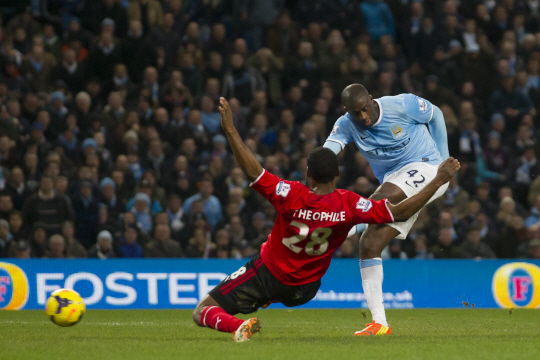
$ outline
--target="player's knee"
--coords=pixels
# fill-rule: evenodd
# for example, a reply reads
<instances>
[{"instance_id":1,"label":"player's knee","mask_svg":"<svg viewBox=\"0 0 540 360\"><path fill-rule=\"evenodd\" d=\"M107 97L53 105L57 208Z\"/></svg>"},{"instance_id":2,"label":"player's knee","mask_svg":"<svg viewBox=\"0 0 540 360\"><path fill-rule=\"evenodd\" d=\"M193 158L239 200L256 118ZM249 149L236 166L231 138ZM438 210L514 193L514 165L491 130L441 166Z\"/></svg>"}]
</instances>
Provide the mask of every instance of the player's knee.
<instances>
[{"instance_id":1,"label":"player's knee","mask_svg":"<svg viewBox=\"0 0 540 360\"><path fill-rule=\"evenodd\" d=\"M195 323L199 326L203 326L201 323L201 319L202 311L204 308L204 306L201 306L201 303L199 303L192 313L192 318Z\"/></svg>"},{"instance_id":2,"label":"player's knee","mask_svg":"<svg viewBox=\"0 0 540 360\"><path fill-rule=\"evenodd\" d=\"M379 256L382 249L380 249L379 240L378 242L376 238L367 234L365 234L369 236L363 236L360 241L360 250L362 257L368 256L371 257L375 257Z\"/></svg>"}]
</instances>

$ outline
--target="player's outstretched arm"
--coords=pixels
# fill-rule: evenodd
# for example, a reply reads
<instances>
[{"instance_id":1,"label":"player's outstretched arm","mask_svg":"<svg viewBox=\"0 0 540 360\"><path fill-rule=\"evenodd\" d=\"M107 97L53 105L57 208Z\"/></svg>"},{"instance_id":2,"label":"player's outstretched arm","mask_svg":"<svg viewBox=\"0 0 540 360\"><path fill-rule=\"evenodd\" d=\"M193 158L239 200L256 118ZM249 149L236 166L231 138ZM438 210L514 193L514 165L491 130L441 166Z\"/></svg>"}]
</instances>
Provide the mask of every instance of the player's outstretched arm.
<instances>
[{"instance_id":1,"label":"player's outstretched arm","mask_svg":"<svg viewBox=\"0 0 540 360\"><path fill-rule=\"evenodd\" d=\"M262 167L256 158L243 142L237 130L234 125L232 112L229 104L225 98L221 96L219 109L221 116L221 125L228 139L233 152L236 159L246 176L248 180L252 182L258 178L263 173L263 169Z\"/></svg>"},{"instance_id":2,"label":"player's outstretched arm","mask_svg":"<svg viewBox=\"0 0 540 360\"><path fill-rule=\"evenodd\" d=\"M416 194L402 201L396 205L388 204L389 209L393 216L395 222L399 222L406 221L423 207L426 205L426 204L441 186L450 181L450 180L460 168L460 164L458 160L450 157L439 166L437 174L433 180L429 183L420 191Z\"/></svg>"}]
</instances>

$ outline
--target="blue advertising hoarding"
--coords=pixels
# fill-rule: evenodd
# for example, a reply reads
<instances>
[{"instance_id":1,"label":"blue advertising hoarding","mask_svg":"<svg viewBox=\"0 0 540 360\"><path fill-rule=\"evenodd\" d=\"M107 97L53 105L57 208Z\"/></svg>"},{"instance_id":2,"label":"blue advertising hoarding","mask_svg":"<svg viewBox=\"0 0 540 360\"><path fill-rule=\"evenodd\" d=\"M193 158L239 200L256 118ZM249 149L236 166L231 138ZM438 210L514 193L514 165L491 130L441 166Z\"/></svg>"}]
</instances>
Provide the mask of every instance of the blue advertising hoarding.
<instances>
[{"instance_id":1,"label":"blue advertising hoarding","mask_svg":"<svg viewBox=\"0 0 540 360\"><path fill-rule=\"evenodd\" d=\"M222 279L245 264L245 260L159 259L71 260L20 260L6 259L0 263L0 309L42 309L50 293L60 288L72 288L80 293L89 309L192 309L204 295ZM540 261L502 260L390 260L384 262L384 299L386 308L450 308L463 307L466 303L479 308L512 307L540 308ZM367 308L362 288L358 260L334 259L318 293L304 308ZM271 307L284 307L278 303Z\"/></svg>"}]
</instances>

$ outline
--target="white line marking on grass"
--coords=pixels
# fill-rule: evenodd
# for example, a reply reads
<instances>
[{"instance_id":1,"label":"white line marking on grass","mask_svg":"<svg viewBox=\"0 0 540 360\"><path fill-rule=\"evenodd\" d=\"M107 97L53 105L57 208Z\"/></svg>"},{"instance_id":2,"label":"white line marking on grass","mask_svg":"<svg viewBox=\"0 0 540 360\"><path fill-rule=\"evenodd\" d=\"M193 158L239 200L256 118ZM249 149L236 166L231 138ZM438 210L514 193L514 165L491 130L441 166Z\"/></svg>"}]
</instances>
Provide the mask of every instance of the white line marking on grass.
<instances>
[{"instance_id":1,"label":"white line marking on grass","mask_svg":"<svg viewBox=\"0 0 540 360\"><path fill-rule=\"evenodd\" d=\"M151 322L140 321L138 322L134 321L129 322L84 322L85 325L108 326L153 326L174 325L179 325L179 322ZM0 324L49 324L49 321L33 321L11 320L0 320Z\"/></svg>"}]
</instances>

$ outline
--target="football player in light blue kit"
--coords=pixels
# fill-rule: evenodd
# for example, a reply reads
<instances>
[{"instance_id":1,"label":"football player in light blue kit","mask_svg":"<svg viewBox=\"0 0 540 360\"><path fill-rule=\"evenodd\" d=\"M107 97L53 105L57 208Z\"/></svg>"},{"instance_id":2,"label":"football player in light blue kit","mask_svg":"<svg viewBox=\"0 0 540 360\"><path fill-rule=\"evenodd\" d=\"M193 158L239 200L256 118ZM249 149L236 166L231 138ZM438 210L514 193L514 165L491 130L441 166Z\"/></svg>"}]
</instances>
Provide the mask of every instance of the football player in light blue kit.
<instances>
[{"instance_id":1,"label":"football player in light blue kit","mask_svg":"<svg viewBox=\"0 0 540 360\"><path fill-rule=\"evenodd\" d=\"M370 164L374 173L381 185L370 198L376 200L387 199L392 203L397 203L417 193L436 176L438 167L449 155L445 122L441 110L426 100L412 94L404 94L373 99L365 87L359 84L351 84L343 90L341 97L347 113L338 119L324 146L331 149L337 154L349 143L354 142ZM364 330L359 331L354 335L371 335L392 333L388 331L377 331L388 327L384 308L382 288L383 274L381 252L393 238L404 239L418 217L418 213L405 222L380 225L369 225L362 235L360 243L360 269L364 291L373 320ZM439 189L430 202L441 196L446 191L448 184ZM351 230L350 234L364 230L365 225L361 224Z\"/></svg>"}]
</instances>

